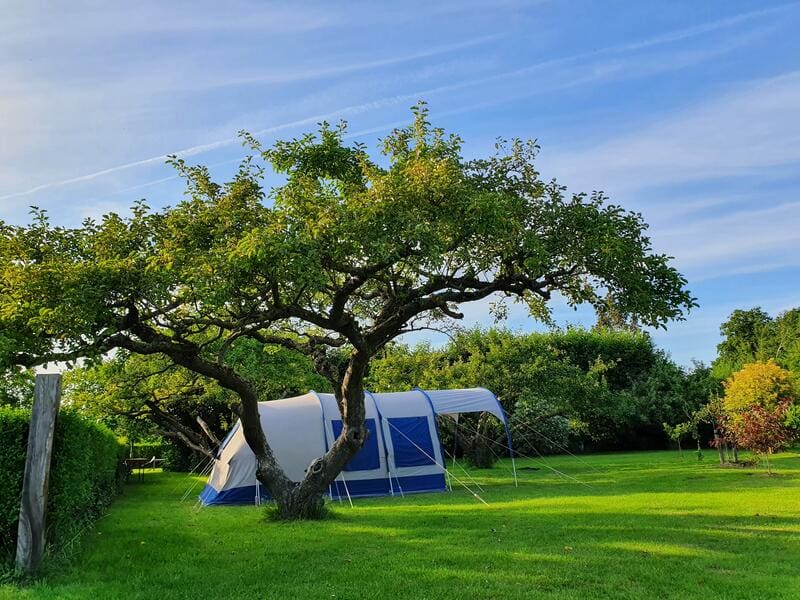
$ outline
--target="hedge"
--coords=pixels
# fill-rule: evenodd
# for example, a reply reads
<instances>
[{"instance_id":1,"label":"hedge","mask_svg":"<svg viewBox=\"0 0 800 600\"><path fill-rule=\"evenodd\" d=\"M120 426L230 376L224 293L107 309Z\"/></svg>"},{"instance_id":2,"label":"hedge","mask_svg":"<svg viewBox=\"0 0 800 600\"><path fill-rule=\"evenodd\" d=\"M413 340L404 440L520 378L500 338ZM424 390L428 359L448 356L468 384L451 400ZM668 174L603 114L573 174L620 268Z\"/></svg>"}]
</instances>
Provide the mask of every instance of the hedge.
<instances>
[{"instance_id":1,"label":"hedge","mask_svg":"<svg viewBox=\"0 0 800 600\"><path fill-rule=\"evenodd\" d=\"M64 548L97 518L120 490L125 477L125 470L120 463L127 450L107 428L68 410L63 410L59 414L55 434L49 484L46 533L49 553ZM25 410L0 407L0 567L9 565L13 558L16 546L17 524L26 451L30 412Z\"/></svg>"},{"instance_id":2,"label":"hedge","mask_svg":"<svg viewBox=\"0 0 800 600\"><path fill-rule=\"evenodd\" d=\"M158 441L160 442L142 442L133 444L133 451L131 455L132 457L141 458L150 458L154 457L159 459L163 459L166 452L166 448L165 450L166 443Z\"/></svg>"}]
</instances>

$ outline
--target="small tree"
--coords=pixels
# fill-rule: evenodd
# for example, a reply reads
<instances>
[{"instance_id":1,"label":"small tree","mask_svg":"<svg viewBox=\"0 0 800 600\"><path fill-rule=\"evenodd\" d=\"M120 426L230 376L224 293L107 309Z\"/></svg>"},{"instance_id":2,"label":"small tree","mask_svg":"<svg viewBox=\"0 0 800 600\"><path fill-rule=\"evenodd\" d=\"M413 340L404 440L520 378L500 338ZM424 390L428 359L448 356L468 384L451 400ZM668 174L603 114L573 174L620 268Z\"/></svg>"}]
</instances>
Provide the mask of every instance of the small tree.
<instances>
[{"instance_id":1,"label":"small tree","mask_svg":"<svg viewBox=\"0 0 800 600\"><path fill-rule=\"evenodd\" d=\"M787 412L791 404L788 400L779 403L774 407L754 406L744 412L733 422L736 438L742 446L765 457L768 473L772 474L770 458L773 453L780 450L792 440L793 432L786 424Z\"/></svg>"},{"instance_id":2,"label":"small tree","mask_svg":"<svg viewBox=\"0 0 800 600\"><path fill-rule=\"evenodd\" d=\"M710 444L718 450L720 466L730 462L738 463L738 448L734 433L729 426L729 417L725 410L723 399L716 392L710 396L708 404L698 410L703 421L709 423L713 429L713 439Z\"/></svg>"},{"instance_id":3,"label":"small tree","mask_svg":"<svg viewBox=\"0 0 800 600\"><path fill-rule=\"evenodd\" d=\"M681 440L689 434L695 442L697 447L696 456L698 460L702 460L703 457L700 442L700 436L698 427L700 422L695 413L691 420L672 426L667 423L663 423L663 427L665 432L670 439L677 444L680 456L683 457L683 452Z\"/></svg>"},{"instance_id":4,"label":"small tree","mask_svg":"<svg viewBox=\"0 0 800 600\"><path fill-rule=\"evenodd\" d=\"M793 439L795 432L789 422L789 418L794 412L793 407L796 394L796 381L791 373L770 360L764 363L750 363L732 375L725 383L725 394L723 405L727 417L726 426L732 433L738 444L766 458L768 473L772 473L770 459L773 453L780 450Z\"/></svg>"}]
</instances>

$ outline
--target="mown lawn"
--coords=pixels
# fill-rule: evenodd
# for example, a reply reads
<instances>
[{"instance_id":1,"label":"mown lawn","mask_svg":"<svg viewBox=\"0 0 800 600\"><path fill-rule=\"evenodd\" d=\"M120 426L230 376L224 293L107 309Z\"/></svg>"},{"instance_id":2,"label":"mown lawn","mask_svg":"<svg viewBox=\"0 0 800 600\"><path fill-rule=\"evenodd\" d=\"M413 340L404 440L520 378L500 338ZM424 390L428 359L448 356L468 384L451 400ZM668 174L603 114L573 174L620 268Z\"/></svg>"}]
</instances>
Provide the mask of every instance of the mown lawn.
<instances>
[{"instance_id":1,"label":"mown lawn","mask_svg":"<svg viewBox=\"0 0 800 600\"><path fill-rule=\"evenodd\" d=\"M310 523L275 523L265 521L263 507L197 508L192 500L180 501L192 481L184 475L152 473L141 483L134 482L85 540L83 548L65 572L51 575L48 581L20 589L7 585L0 589L0 598L46 599L55 598L281 598L357 599L366 598L726 598L800 598L800 454L787 452L774 460L780 475L766 478L761 471L716 468L711 452L699 464L689 453L682 461L675 452L595 455L578 460L571 457L550 457L546 463L582 481L567 480L546 469L521 471L519 488L514 487L507 464L469 474L482 485L487 507L461 489L450 493L355 501L355 508L335 505L333 519ZM542 467L532 461L521 461L521 467Z\"/></svg>"}]
</instances>

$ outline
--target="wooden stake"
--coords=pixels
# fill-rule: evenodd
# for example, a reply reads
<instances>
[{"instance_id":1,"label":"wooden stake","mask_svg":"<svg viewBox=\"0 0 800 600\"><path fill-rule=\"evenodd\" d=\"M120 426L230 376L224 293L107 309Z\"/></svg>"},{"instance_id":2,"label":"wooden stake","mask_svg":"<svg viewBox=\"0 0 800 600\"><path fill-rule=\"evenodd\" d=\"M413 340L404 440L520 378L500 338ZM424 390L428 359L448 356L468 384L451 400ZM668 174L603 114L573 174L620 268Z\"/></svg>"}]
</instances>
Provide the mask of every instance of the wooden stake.
<instances>
[{"instance_id":1,"label":"wooden stake","mask_svg":"<svg viewBox=\"0 0 800 600\"><path fill-rule=\"evenodd\" d=\"M29 574L34 572L40 564L45 548L45 517L50 466L56 420L61 400L61 374L38 374L35 381L34 400L30 424L19 520L16 560L16 569Z\"/></svg>"}]
</instances>

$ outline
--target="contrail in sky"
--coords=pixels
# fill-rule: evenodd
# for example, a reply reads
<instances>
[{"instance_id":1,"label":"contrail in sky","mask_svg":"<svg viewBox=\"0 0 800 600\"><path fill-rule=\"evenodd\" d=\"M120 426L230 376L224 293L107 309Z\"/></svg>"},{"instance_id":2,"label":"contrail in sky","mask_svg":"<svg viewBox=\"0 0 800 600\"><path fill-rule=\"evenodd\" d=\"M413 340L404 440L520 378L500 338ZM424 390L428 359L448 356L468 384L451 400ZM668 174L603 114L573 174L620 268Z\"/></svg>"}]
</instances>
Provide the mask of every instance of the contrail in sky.
<instances>
[{"instance_id":1,"label":"contrail in sky","mask_svg":"<svg viewBox=\"0 0 800 600\"><path fill-rule=\"evenodd\" d=\"M517 76L545 68L610 53L630 52L675 42L737 25L749 20L799 6L800 2L793 2L775 7L743 13L695 26L661 34L638 42L603 48L584 53L544 61L518 69L410 93L383 98L360 104L348 106L328 113L311 116L251 132L255 136L263 136L322 121L360 114L406 102L413 102L423 97L479 85L500 79ZM84 175L43 184L24 190L0 196L0 201L26 196L50 189L93 180L111 174L139 167L164 163L170 155L185 158L240 143L238 135L181 150L115 166ZM451 50L474 44L466 42L442 48ZM434 51L411 56L418 58L433 55ZM489 38L479 38L482 42ZM397 61L387 61L388 65ZM376 60L375 66L381 66ZM362 66L368 68L370 63Z\"/></svg>"}]
</instances>

